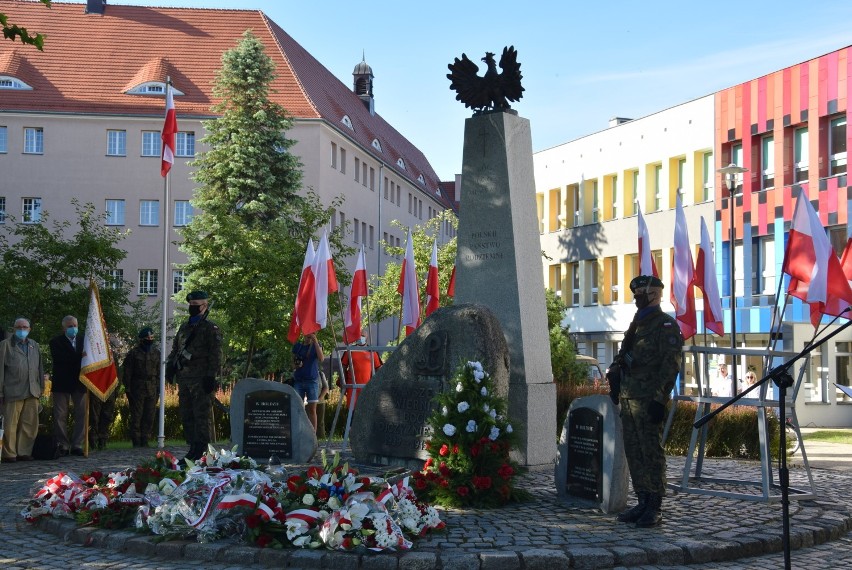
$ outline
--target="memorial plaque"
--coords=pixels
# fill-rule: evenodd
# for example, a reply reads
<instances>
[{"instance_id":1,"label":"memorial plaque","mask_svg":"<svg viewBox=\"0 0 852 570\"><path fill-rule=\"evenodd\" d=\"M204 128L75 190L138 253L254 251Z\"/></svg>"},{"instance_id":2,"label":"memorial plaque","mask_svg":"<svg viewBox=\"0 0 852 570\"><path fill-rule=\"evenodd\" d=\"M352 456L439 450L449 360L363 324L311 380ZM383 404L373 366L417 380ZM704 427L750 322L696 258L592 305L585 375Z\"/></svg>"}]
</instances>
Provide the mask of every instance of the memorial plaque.
<instances>
[{"instance_id":1,"label":"memorial plaque","mask_svg":"<svg viewBox=\"0 0 852 570\"><path fill-rule=\"evenodd\" d=\"M596 501L600 501L602 496L602 434L602 415L589 408L579 408L570 412L568 419L569 428L568 432L566 489L569 494Z\"/></svg>"},{"instance_id":2,"label":"memorial plaque","mask_svg":"<svg viewBox=\"0 0 852 570\"><path fill-rule=\"evenodd\" d=\"M431 437L431 429L427 422L434 406L433 399L440 390L440 380L421 378L419 387L390 386L380 400L378 409L372 416L372 432L379 437L375 444L374 453L387 456L429 458L426 446Z\"/></svg>"},{"instance_id":3,"label":"memorial plaque","mask_svg":"<svg viewBox=\"0 0 852 570\"><path fill-rule=\"evenodd\" d=\"M261 390L245 394L244 430L243 435L242 450L244 454L254 457L268 457L275 454L282 459L293 459L291 401L291 395L287 393L273 390Z\"/></svg>"}]
</instances>

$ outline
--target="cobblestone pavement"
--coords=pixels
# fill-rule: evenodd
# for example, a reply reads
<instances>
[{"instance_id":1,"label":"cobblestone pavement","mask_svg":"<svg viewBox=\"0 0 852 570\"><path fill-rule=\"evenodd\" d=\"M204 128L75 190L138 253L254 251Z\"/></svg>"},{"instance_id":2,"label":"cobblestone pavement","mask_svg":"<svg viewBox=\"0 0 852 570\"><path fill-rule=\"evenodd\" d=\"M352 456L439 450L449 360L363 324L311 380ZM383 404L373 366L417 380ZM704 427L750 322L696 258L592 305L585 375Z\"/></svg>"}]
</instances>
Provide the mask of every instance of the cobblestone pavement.
<instances>
[{"instance_id":1,"label":"cobblestone pavement","mask_svg":"<svg viewBox=\"0 0 852 570\"><path fill-rule=\"evenodd\" d=\"M37 527L27 523L18 515L34 487L63 469L81 472L95 468L113 470L129 467L150 456L152 450L109 450L82 457L66 457L53 462L41 461L0 464L0 531L5 539L0 544L0 566L6 570L19 568L158 569L163 567L224 569L252 567L410 569L426 568L499 570L549 568L745 568L766 569L783 567L781 504L683 492L670 493L664 505L664 525L653 529L638 529L614 521L614 517L587 507L560 501L556 496L552 469L534 471L526 476L524 486L535 495L533 501L496 510L448 510L441 512L449 530L416 541L413 551L397 554L361 555L340 552L263 550L231 542L205 544L183 541L155 542L151 537L127 531L121 532L77 528L67 520L43 520ZM790 501L792 560L793 568L824 569L852 568L852 469L813 469L816 499ZM760 479L759 465L753 462L705 460L703 477L753 482ZM760 488L704 481L699 487L706 490L757 493ZM806 470L795 464L791 468L791 486L807 489ZM683 458L670 458L669 478L681 477ZM171 449L179 457L185 449Z\"/></svg>"}]
</instances>

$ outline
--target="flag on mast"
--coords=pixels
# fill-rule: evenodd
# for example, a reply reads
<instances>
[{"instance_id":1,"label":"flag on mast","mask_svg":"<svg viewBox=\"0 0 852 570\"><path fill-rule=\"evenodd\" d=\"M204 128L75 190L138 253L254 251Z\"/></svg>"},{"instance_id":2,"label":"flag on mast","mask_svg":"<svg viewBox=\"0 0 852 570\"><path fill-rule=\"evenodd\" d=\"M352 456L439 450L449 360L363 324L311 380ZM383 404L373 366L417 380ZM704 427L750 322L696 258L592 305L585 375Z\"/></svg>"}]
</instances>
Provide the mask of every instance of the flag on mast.
<instances>
[{"instance_id":1,"label":"flag on mast","mask_svg":"<svg viewBox=\"0 0 852 570\"><path fill-rule=\"evenodd\" d=\"M696 262L695 279L695 284L702 292L704 300L704 327L718 335L724 335L724 330L721 301L715 267L712 247L705 220L702 215L701 222L701 243Z\"/></svg>"},{"instance_id":2,"label":"flag on mast","mask_svg":"<svg viewBox=\"0 0 852 570\"><path fill-rule=\"evenodd\" d=\"M409 228L406 246L406 250L400 273L400 279L397 291L402 297L402 318L401 323L406 326L406 335L411 334L420 323L419 289L417 281L415 263L413 251L412 232Z\"/></svg>"},{"instance_id":3,"label":"flag on mast","mask_svg":"<svg viewBox=\"0 0 852 570\"><path fill-rule=\"evenodd\" d=\"M425 315L428 316L440 306L439 276L437 256L437 241L433 239L433 245L430 263L428 271L426 289L426 302Z\"/></svg>"},{"instance_id":4,"label":"flag on mast","mask_svg":"<svg viewBox=\"0 0 852 570\"><path fill-rule=\"evenodd\" d=\"M170 81L166 82L166 112L164 125L161 133L162 145L161 168L161 176L164 177L168 174L174 162L175 155L177 127L176 114L173 97L173 90Z\"/></svg>"},{"instance_id":5,"label":"flag on mast","mask_svg":"<svg viewBox=\"0 0 852 570\"><path fill-rule=\"evenodd\" d=\"M688 229L680 195L676 196L676 209L674 239L674 254L672 280L671 301L675 308L676 318L679 324L684 340L691 338L697 331L693 283L695 279L695 275L692 254L688 236Z\"/></svg>"},{"instance_id":6,"label":"flag on mast","mask_svg":"<svg viewBox=\"0 0 852 570\"><path fill-rule=\"evenodd\" d=\"M344 342L348 344L354 342L360 337L362 328L362 319L361 308L362 298L367 296L367 277L364 247L362 243L357 261L349 296L349 305L344 317Z\"/></svg>"},{"instance_id":7,"label":"flag on mast","mask_svg":"<svg viewBox=\"0 0 852 570\"><path fill-rule=\"evenodd\" d=\"M287 338L291 344L297 341L301 330L306 326L313 327L313 331L307 329L306 333L312 332L318 329L315 322L316 307L315 290L315 282L313 274L313 262L316 255L312 239L309 238L307 246L293 311L291 315L291 320Z\"/></svg>"},{"instance_id":8,"label":"flag on mast","mask_svg":"<svg viewBox=\"0 0 852 570\"><path fill-rule=\"evenodd\" d=\"M325 328L327 324L328 312L328 294L338 291L338 285L326 231L324 231L313 264L313 272L315 280L315 300L316 298L315 320L319 329Z\"/></svg>"},{"instance_id":9,"label":"flag on mast","mask_svg":"<svg viewBox=\"0 0 852 570\"><path fill-rule=\"evenodd\" d=\"M102 401L106 401L116 388L118 383L116 366L112 356L108 333L103 316L96 283L92 280L90 284L90 301L83 347L84 355L81 362L80 381Z\"/></svg>"},{"instance_id":10,"label":"flag on mast","mask_svg":"<svg viewBox=\"0 0 852 570\"><path fill-rule=\"evenodd\" d=\"M456 267L454 264L451 274L447 290L447 296L454 297L455 292L456 272Z\"/></svg>"},{"instance_id":11,"label":"flag on mast","mask_svg":"<svg viewBox=\"0 0 852 570\"><path fill-rule=\"evenodd\" d=\"M642 215L641 209L637 205L638 219L638 249L640 265L639 270L639 275L652 275L659 278L659 274L655 262L651 253L649 234L647 226Z\"/></svg>"}]
</instances>

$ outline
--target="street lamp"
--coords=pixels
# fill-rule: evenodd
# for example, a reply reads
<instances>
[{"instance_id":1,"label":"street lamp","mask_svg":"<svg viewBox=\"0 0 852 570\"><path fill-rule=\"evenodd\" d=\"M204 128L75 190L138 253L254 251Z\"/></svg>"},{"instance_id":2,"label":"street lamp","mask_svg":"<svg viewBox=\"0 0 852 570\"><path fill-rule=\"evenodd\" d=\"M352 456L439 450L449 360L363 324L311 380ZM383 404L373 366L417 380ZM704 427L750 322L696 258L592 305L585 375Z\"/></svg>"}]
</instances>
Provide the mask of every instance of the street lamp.
<instances>
[{"instance_id":1,"label":"street lamp","mask_svg":"<svg viewBox=\"0 0 852 570\"><path fill-rule=\"evenodd\" d=\"M729 235L730 239L729 258L729 282L730 294L731 328L732 370L732 395L736 395L737 383L736 340L736 307L735 284L735 258L734 254L735 232L735 193L737 176L749 170L730 162L728 166L716 170L722 174L729 193Z\"/></svg>"}]
</instances>

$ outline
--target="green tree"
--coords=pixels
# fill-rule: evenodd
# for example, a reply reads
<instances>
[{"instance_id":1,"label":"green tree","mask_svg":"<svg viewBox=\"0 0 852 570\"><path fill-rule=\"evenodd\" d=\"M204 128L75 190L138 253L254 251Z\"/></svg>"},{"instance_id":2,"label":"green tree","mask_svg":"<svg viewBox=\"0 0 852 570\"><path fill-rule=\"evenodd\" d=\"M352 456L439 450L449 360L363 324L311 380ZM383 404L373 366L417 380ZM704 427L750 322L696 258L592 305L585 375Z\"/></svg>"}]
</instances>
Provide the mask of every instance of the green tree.
<instances>
[{"instance_id":1,"label":"green tree","mask_svg":"<svg viewBox=\"0 0 852 570\"><path fill-rule=\"evenodd\" d=\"M207 134L202 141L209 149L193 162L195 180L199 186L191 203L199 212L182 231L182 250L187 253L188 289L199 288L208 291L214 301L213 318L222 326L226 343L226 369L238 361L242 369L233 372L240 375L261 374L279 369L290 360L286 337L307 243L317 229L329 224L333 210L323 207L317 195L311 190L300 196L302 173L300 160L288 151L295 141L285 136L292 123L284 108L268 99L275 75L274 62L266 55L263 44L248 30L235 48L225 52L213 92L220 102L213 108L221 117L204 123ZM342 227L328 236L334 258L353 254L354 250L342 245ZM253 355L264 353L262 369L252 368ZM339 280L343 283L350 279L338 263ZM332 202L332 208L340 207L342 197Z\"/></svg>"},{"instance_id":2,"label":"green tree","mask_svg":"<svg viewBox=\"0 0 852 570\"><path fill-rule=\"evenodd\" d=\"M126 256L126 252L116 246L127 233L105 225L105 214L98 214L93 204L82 205L72 199L76 212L77 222L51 220L49 213L43 212L40 223L17 222L9 216L0 235L0 324L7 329L18 315L32 320L34 340L44 342L60 330L62 317L74 313L83 329L89 306L89 284L92 277L99 286L101 303L108 330L126 339L135 339L140 322L155 322L155 309L146 308L144 300L131 300L129 283L113 283L110 273Z\"/></svg>"},{"instance_id":3,"label":"green tree","mask_svg":"<svg viewBox=\"0 0 852 570\"><path fill-rule=\"evenodd\" d=\"M551 361L554 378L557 383L579 384L585 382L588 372L583 364L576 362L576 348L569 334L570 326L561 326L565 308L561 300L553 290L545 289L546 305L551 352Z\"/></svg>"},{"instance_id":4,"label":"green tree","mask_svg":"<svg viewBox=\"0 0 852 570\"><path fill-rule=\"evenodd\" d=\"M35 46L39 50L43 51L44 40L45 38L43 34L30 34L26 28L8 22L8 18L5 13L0 13L0 25L2 25L4 39L14 41L17 37L22 43ZM51 7L51 0L39 0L48 7Z\"/></svg>"},{"instance_id":5,"label":"green tree","mask_svg":"<svg viewBox=\"0 0 852 570\"><path fill-rule=\"evenodd\" d=\"M397 291L401 268L401 261L387 263L383 276L371 275L370 315L366 318L371 322L378 322L391 317L399 317L401 309L401 297ZM425 283L430 262L434 236L438 235L445 221L449 221L457 229L458 219L451 210L446 210L422 224L411 228L413 239L413 249L420 293L421 310L425 308ZM438 259L440 302L441 306L451 305L453 301L446 293L456 257L456 237L438 248ZM379 241L386 254L402 260L405 254L405 244L400 247L392 246L383 240ZM390 223L400 229L407 236L408 227L395 220Z\"/></svg>"}]
</instances>

